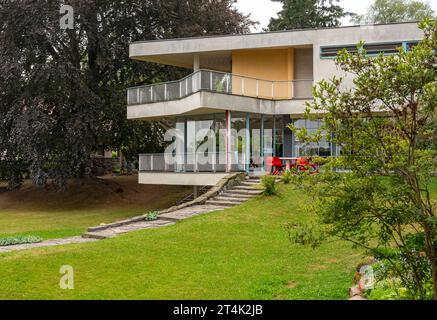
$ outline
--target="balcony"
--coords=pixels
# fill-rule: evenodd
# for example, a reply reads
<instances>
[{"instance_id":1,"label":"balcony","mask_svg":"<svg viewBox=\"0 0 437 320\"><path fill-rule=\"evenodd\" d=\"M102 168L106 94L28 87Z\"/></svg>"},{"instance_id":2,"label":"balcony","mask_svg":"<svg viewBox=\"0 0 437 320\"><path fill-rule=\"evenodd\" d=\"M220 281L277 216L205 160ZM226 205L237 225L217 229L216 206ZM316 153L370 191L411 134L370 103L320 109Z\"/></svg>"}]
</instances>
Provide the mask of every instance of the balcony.
<instances>
[{"instance_id":1,"label":"balcony","mask_svg":"<svg viewBox=\"0 0 437 320\"><path fill-rule=\"evenodd\" d=\"M159 102L178 100L198 92L203 91L270 100L312 99L313 80L307 79L287 81L274 81L259 79L221 72L206 70L199 70L181 80L129 88L128 90L127 99L128 106L147 104Z\"/></svg>"},{"instance_id":2,"label":"balcony","mask_svg":"<svg viewBox=\"0 0 437 320\"><path fill-rule=\"evenodd\" d=\"M202 153L152 154L139 154L139 172L142 173L152 172L183 173L198 173L205 172L224 173L229 171L234 172L242 172L246 171L248 164L245 155L237 152L222 152L214 153L210 152L206 154Z\"/></svg>"}]
</instances>

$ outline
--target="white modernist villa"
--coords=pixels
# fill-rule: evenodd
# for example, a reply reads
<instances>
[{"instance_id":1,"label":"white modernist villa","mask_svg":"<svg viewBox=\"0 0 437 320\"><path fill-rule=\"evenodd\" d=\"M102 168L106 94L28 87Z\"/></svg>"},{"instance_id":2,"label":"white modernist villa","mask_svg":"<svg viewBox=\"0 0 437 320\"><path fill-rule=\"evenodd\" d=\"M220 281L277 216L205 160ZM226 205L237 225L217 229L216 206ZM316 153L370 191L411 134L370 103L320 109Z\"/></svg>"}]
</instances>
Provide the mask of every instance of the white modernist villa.
<instances>
[{"instance_id":1,"label":"white modernist villa","mask_svg":"<svg viewBox=\"0 0 437 320\"><path fill-rule=\"evenodd\" d=\"M339 151L337 147L326 141L315 144L304 144L296 139L287 126L291 122L312 130L319 128L321 121L309 121L302 118L306 102L312 99L312 86L320 80L342 75L333 61L340 49L356 50L357 43L364 41L367 55L396 54L399 47L408 49L424 37L416 22L395 24L302 30L253 34L135 42L130 45L130 57L136 60L181 67L194 70L189 76L172 82L129 88L127 114L129 119L149 121L164 121L173 128L167 136L170 146L165 154L154 154L140 155L139 182L146 184L165 184L203 186L214 185L230 172L239 171L253 174L265 172L265 157L294 157L305 155L335 156ZM352 79L349 75L346 79L346 85L352 86Z\"/></svg>"}]
</instances>

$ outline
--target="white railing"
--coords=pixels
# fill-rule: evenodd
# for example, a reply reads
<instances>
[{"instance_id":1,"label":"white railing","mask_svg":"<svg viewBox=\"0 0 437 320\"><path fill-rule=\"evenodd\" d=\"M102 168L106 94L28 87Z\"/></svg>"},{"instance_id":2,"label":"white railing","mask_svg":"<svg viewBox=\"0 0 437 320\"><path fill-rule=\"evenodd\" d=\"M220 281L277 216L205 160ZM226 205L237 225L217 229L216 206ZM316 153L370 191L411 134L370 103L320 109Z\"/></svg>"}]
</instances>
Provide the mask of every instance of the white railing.
<instances>
[{"instance_id":1,"label":"white railing","mask_svg":"<svg viewBox=\"0 0 437 320\"><path fill-rule=\"evenodd\" d=\"M199 70L181 80L129 88L127 95L128 105L135 105L174 100L180 99L197 92L202 91L206 91L215 92L274 100L303 99L308 99L312 97L312 90L313 80L274 81L259 79L222 72L206 70Z\"/></svg>"},{"instance_id":2,"label":"white railing","mask_svg":"<svg viewBox=\"0 0 437 320\"><path fill-rule=\"evenodd\" d=\"M236 152L222 153L195 153L173 154L139 154L139 172L174 172L178 173L185 172L225 172L230 171L234 172L245 171L248 165L245 155L234 151Z\"/></svg>"}]
</instances>

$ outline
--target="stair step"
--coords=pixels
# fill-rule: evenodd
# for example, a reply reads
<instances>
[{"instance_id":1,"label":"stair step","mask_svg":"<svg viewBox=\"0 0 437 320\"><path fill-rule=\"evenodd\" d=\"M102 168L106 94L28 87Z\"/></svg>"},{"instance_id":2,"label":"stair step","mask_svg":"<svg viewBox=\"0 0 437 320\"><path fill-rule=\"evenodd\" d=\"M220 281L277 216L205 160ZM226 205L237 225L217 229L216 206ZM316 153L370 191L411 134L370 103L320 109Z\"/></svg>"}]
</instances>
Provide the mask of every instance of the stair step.
<instances>
[{"instance_id":1,"label":"stair step","mask_svg":"<svg viewBox=\"0 0 437 320\"><path fill-rule=\"evenodd\" d=\"M231 190L230 192L234 194L247 195L259 195L264 192L262 191L264 190L259 190L254 189L250 190Z\"/></svg>"},{"instance_id":2,"label":"stair step","mask_svg":"<svg viewBox=\"0 0 437 320\"><path fill-rule=\"evenodd\" d=\"M236 206L240 204L238 203L229 201L213 200L210 200L206 201L206 204L219 206L230 207Z\"/></svg>"},{"instance_id":3,"label":"stair step","mask_svg":"<svg viewBox=\"0 0 437 320\"><path fill-rule=\"evenodd\" d=\"M260 184L260 182L252 181L247 181L243 182L239 185L248 186L256 186Z\"/></svg>"},{"instance_id":4,"label":"stair step","mask_svg":"<svg viewBox=\"0 0 437 320\"><path fill-rule=\"evenodd\" d=\"M212 200L217 201L228 201L238 203L243 203L247 201L247 199L243 198L238 198L226 196L219 196L215 198Z\"/></svg>"},{"instance_id":5,"label":"stair step","mask_svg":"<svg viewBox=\"0 0 437 320\"><path fill-rule=\"evenodd\" d=\"M252 191L253 190L257 190L253 187L255 186L250 186L238 185L240 186L235 186L229 190L248 190Z\"/></svg>"},{"instance_id":6,"label":"stair step","mask_svg":"<svg viewBox=\"0 0 437 320\"><path fill-rule=\"evenodd\" d=\"M252 198L257 195L242 194L238 194L229 192L224 192L226 193L223 193L219 196L235 198L241 199L248 200Z\"/></svg>"}]
</instances>

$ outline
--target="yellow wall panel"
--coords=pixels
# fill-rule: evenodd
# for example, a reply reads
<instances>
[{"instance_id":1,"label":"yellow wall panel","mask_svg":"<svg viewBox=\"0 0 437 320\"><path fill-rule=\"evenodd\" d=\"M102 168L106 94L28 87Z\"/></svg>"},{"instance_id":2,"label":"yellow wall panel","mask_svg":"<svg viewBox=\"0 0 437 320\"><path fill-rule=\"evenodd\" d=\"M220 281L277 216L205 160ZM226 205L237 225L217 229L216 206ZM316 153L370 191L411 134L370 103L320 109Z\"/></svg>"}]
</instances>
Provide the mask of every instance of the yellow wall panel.
<instances>
[{"instance_id":1,"label":"yellow wall panel","mask_svg":"<svg viewBox=\"0 0 437 320\"><path fill-rule=\"evenodd\" d=\"M233 87L233 94L242 94L250 96L257 96L263 98L271 99L273 94L274 98L282 99L291 98L291 82L276 83L273 85L270 81L289 81L293 80L294 72L294 49L290 48L288 49L244 50L232 52L232 59ZM268 80L268 81L259 81L258 86L256 80L245 79L237 75L259 79Z\"/></svg>"}]
</instances>

